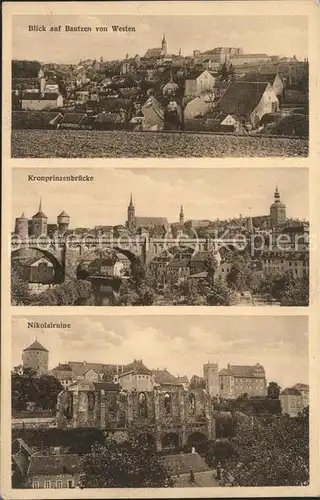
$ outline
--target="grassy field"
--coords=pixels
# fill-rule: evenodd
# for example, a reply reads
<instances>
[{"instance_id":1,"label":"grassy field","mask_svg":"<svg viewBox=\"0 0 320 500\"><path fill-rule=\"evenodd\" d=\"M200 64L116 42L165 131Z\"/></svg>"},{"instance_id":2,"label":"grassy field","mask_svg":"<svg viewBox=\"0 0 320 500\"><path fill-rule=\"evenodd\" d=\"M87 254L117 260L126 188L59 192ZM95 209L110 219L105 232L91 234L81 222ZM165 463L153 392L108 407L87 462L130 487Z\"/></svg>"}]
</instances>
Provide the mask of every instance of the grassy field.
<instances>
[{"instance_id":1,"label":"grassy field","mask_svg":"<svg viewBox=\"0 0 320 500\"><path fill-rule=\"evenodd\" d=\"M308 140L304 139L264 137L243 137L228 135L218 135L198 133L181 133L159 132L153 133L143 132L72 130L12 130L12 158L25 158L29 157L38 158L83 158L158 157L170 158L179 157L261 157L280 156L285 157L308 156Z\"/></svg>"}]
</instances>

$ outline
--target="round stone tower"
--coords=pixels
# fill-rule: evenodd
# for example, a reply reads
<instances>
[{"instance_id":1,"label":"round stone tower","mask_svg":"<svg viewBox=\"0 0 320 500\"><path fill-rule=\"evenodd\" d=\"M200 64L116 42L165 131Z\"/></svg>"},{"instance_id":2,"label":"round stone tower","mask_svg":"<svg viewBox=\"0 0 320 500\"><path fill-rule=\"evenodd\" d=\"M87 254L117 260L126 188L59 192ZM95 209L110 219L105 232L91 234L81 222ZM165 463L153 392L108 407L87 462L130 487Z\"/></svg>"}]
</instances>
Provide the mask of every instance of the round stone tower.
<instances>
[{"instance_id":1,"label":"round stone tower","mask_svg":"<svg viewBox=\"0 0 320 500\"><path fill-rule=\"evenodd\" d=\"M34 370L40 373L44 373L48 371L49 351L42 346L36 339L31 345L23 350L22 359L24 368L29 368Z\"/></svg>"},{"instance_id":2,"label":"round stone tower","mask_svg":"<svg viewBox=\"0 0 320 500\"><path fill-rule=\"evenodd\" d=\"M68 230L70 222L70 216L64 211L63 211L58 215L57 219L58 229L59 234L64 235Z\"/></svg>"},{"instance_id":3,"label":"round stone tower","mask_svg":"<svg viewBox=\"0 0 320 500\"><path fill-rule=\"evenodd\" d=\"M15 229L14 233L20 237L23 238L27 238L28 236L28 220L25 216L24 211L19 218L18 216L15 220Z\"/></svg>"},{"instance_id":4,"label":"round stone tower","mask_svg":"<svg viewBox=\"0 0 320 500\"><path fill-rule=\"evenodd\" d=\"M32 235L36 237L47 235L47 216L43 213L42 208L42 202L40 198L39 208L38 212L32 217Z\"/></svg>"}]
</instances>

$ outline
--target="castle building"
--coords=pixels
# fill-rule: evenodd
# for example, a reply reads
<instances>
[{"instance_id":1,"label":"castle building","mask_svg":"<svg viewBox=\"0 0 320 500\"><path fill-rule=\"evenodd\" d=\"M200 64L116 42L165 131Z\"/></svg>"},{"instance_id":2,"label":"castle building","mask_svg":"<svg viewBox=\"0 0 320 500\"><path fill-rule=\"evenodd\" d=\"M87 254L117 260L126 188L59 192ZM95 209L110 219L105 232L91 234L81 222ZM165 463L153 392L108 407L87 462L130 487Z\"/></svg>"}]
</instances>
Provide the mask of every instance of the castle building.
<instances>
[{"instance_id":1,"label":"castle building","mask_svg":"<svg viewBox=\"0 0 320 500\"><path fill-rule=\"evenodd\" d=\"M274 202L270 207L270 222L271 228L274 228L279 226L286 223L286 206L281 202L280 198L280 194L277 186L274 195Z\"/></svg>"},{"instance_id":2,"label":"castle building","mask_svg":"<svg viewBox=\"0 0 320 500\"><path fill-rule=\"evenodd\" d=\"M42 346L36 339L30 346L24 349L22 354L23 368L27 368L32 369L40 373L45 373L48 371L49 351Z\"/></svg>"},{"instance_id":3,"label":"castle building","mask_svg":"<svg viewBox=\"0 0 320 500\"><path fill-rule=\"evenodd\" d=\"M219 394L221 398L228 399L234 399L244 394L248 394L248 396L266 396L267 392L267 382L264 368L258 362L255 366L250 366L228 365L227 369L222 369L219 373L219 385L220 383Z\"/></svg>"},{"instance_id":4,"label":"castle building","mask_svg":"<svg viewBox=\"0 0 320 500\"><path fill-rule=\"evenodd\" d=\"M40 199L39 207L38 211L32 218L32 235L36 237L42 236L46 236L47 234L47 220L48 220L47 216L43 213L42 208L42 200Z\"/></svg>"}]
</instances>

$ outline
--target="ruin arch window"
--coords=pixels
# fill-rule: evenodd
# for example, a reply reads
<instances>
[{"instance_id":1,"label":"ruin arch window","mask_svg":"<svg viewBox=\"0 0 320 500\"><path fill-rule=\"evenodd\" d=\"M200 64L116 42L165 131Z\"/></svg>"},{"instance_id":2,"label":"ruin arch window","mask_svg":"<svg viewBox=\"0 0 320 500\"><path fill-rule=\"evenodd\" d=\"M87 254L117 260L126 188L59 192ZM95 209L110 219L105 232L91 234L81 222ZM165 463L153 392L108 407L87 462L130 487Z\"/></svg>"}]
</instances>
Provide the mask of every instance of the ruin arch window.
<instances>
[{"instance_id":1,"label":"ruin arch window","mask_svg":"<svg viewBox=\"0 0 320 500\"><path fill-rule=\"evenodd\" d=\"M195 397L193 393L192 392L189 396L190 410L193 415L194 415L196 410Z\"/></svg>"},{"instance_id":2,"label":"ruin arch window","mask_svg":"<svg viewBox=\"0 0 320 500\"><path fill-rule=\"evenodd\" d=\"M94 410L95 404L95 394L93 392L89 392L87 398L88 396L88 411L91 412Z\"/></svg>"},{"instance_id":3,"label":"ruin arch window","mask_svg":"<svg viewBox=\"0 0 320 500\"><path fill-rule=\"evenodd\" d=\"M67 397L67 402L65 411L65 415L67 419L72 419L73 417L73 394L71 393L69 393Z\"/></svg>"},{"instance_id":4,"label":"ruin arch window","mask_svg":"<svg viewBox=\"0 0 320 500\"><path fill-rule=\"evenodd\" d=\"M164 408L166 413L169 414L171 413L171 395L168 393L167 392L164 396Z\"/></svg>"},{"instance_id":5,"label":"ruin arch window","mask_svg":"<svg viewBox=\"0 0 320 500\"><path fill-rule=\"evenodd\" d=\"M145 393L141 392L139 395L138 404L138 412L139 416L147 417L148 415L147 403L147 399Z\"/></svg>"}]
</instances>

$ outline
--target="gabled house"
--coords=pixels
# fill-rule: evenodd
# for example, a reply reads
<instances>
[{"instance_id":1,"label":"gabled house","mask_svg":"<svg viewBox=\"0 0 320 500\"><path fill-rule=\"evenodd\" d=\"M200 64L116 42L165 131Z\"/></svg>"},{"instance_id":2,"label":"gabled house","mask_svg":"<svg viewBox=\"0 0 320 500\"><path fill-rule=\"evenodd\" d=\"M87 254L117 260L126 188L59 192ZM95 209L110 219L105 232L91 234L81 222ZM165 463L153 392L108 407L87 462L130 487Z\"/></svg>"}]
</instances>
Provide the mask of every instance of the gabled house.
<instances>
[{"instance_id":1,"label":"gabled house","mask_svg":"<svg viewBox=\"0 0 320 500\"><path fill-rule=\"evenodd\" d=\"M30 464L28 470L28 487L35 489L51 489L74 488L79 486L80 478L80 456L73 454L68 455L31 455Z\"/></svg>"},{"instance_id":2,"label":"gabled house","mask_svg":"<svg viewBox=\"0 0 320 500\"><path fill-rule=\"evenodd\" d=\"M241 122L254 127L258 126L262 117L267 113L275 112L279 110L279 101L270 83L266 82L253 82L240 81L231 83L220 99L217 104L217 109L229 115L231 115L241 120Z\"/></svg>"},{"instance_id":3,"label":"gabled house","mask_svg":"<svg viewBox=\"0 0 320 500\"><path fill-rule=\"evenodd\" d=\"M249 73L244 76L243 81L258 82L269 82L272 87L277 97L281 99L283 95L284 91L284 82L279 73L275 72L271 73Z\"/></svg>"},{"instance_id":4,"label":"gabled house","mask_svg":"<svg viewBox=\"0 0 320 500\"><path fill-rule=\"evenodd\" d=\"M82 129L86 127L86 121L87 117L86 113L66 113L63 118L61 122L58 126L58 128L65 129L63 128L74 129Z\"/></svg>"},{"instance_id":5,"label":"gabled house","mask_svg":"<svg viewBox=\"0 0 320 500\"><path fill-rule=\"evenodd\" d=\"M25 110L43 110L48 109L63 108L63 98L61 94L53 92L42 94L40 92L36 93L32 92L33 93L23 93L21 101L21 108Z\"/></svg>"}]
</instances>

